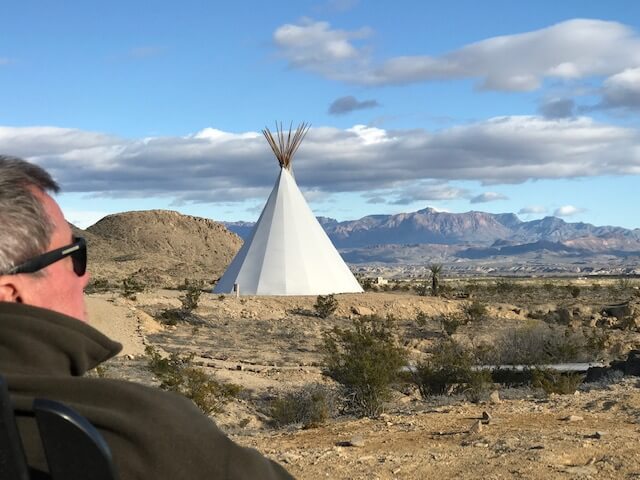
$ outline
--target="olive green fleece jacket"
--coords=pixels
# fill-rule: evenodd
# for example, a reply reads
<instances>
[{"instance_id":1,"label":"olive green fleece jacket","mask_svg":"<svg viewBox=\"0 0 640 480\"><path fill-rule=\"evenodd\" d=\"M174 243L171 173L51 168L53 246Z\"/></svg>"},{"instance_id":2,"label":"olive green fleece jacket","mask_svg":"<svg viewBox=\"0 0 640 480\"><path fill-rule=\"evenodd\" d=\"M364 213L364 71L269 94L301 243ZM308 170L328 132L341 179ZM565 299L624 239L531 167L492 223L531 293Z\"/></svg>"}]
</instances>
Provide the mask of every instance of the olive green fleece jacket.
<instances>
[{"instance_id":1,"label":"olive green fleece jacket","mask_svg":"<svg viewBox=\"0 0 640 480\"><path fill-rule=\"evenodd\" d=\"M15 303L0 302L0 373L8 384L29 464L34 473L46 471L46 464L32 410L33 398L40 397L63 402L87 418L101 433L110 447L120 480L272 479L288 479L292 478L281 466L267 459L254 450L238 446L222 433L210 419L202 414L192 402L178 395L125 381L81 377L84 373L117 354L122 347L85 323L51 311Z\"/></svg>"}]
</instances>

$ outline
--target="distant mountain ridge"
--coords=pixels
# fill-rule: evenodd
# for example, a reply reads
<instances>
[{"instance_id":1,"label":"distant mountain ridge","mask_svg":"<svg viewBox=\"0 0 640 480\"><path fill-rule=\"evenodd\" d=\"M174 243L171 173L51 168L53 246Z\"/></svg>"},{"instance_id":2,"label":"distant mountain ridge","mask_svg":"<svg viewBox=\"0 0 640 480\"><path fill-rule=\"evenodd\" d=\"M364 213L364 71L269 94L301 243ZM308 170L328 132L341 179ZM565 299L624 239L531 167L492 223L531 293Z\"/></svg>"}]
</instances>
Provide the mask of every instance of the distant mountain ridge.
<instances>
[{"instance_id":1,"label":"distant mountain ridge","mask_svg":"<svg viewBox=\"0 0 640 480\"><path fill-rule=\"evenodd\" d=\"M467 245L479 248L492 248L497 252L507 247L526 245L530 247L518 249L508 248L503 252L529 251L533 248L555 251L564 250L568 253L603 252L615 250L621 252L640 252L640 228L632 230L613 226L596 226L582 222L570 223L556 217L548 217L531 221L522 221L513 213L494 214L475 211L460 213L439 212L432 208L426 208L415 212L390 215L371 215L355 220L341 222L325 217L319 217L319 221L337 248L359 248L385 245L430 244ZM223 222L226 227L244 239L250 234L253 222Z\"/></svg>"}]
</instances>

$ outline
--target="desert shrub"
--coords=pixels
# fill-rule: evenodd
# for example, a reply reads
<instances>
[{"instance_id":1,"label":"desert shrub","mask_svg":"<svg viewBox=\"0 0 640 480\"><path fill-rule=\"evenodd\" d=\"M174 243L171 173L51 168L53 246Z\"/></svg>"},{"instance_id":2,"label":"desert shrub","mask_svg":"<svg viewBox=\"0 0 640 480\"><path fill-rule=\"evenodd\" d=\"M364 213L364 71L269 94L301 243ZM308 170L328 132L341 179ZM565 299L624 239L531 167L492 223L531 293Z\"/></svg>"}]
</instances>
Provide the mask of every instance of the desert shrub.
<instances>
[{"instance_id":1,"label":"desert shrub","mask_svg":"<svg viewBox=\"0 0 640 480\"><path fill-rule=\"evenodd\" d=\"M85 293L95 293L108 291L112 287L107 279L91 279L90 283L89 283L85 289Z\"/></svg>"},{"instance_id":2,"label":"desert shrub","mask_svg":"<svg viewBox=\"0 0 640 480\"><path fill-rule=\"evenodd\" d=\"M597 358L601 357L606 351L610 343L610 332L606 330L594 328L584 336L586 341L585 345L588 352L590 352Z\"/></svg>"},{"instance_id":3,"label":"desert shrub","mask_svg":"<svg viewBox=\"0 0 640 480\"><path fill-rule=\"evenodd\" d=\"M338 307L338 302L333 294L325 295L318 295L316 301L314 305L314 309L317 315L322 318L327 318L335 313Z\"/></svg>"},{"instance_id":4,"label":"desert shrub","mask_svg":"<svg viewBox=\"0 0 640 480\"><path fill-rule=\"evenodd\" d=\"M511 293L517 289L517 285L513 280L509 279L498 279L495 284L495 292L499 294Z\"/></svg>"},{"instance_id":5,"label":"desert shrub","mask_svg":"<svg viewBox=\"0 0 640 480\"><path fill-rule=\"evenodd\" d=\"M127 298L131 300L136 300L137 294L143 292L145 289L145 287L139 280L132 276L130 276L122 280L122 295Z\"/></svg>"},{"instance_id":6,"label":"desert shrub","mask_svg":"<svg viewBox=\"0 0 640 480\"><path fill-rule=\"evenodd\" d=\"M227 402L238 395L242 388L238 385L220 382L214 379L198 368L192 365L193 354L187 355L172 354L168 357L162 357L158 351L151 346L146 346L145 352L148 356L147 367L160 381L160 389L178 393L190 399L206 414L219 413Z\"/></svg>"},{"instance_id":7,"label":"desert shrub","mask_svg":"<svg viewBox=\"0 0 640 480\"><path fill-rule=\"evenodd\" d=\"M466 325L469 322L468 317L453 313L451 314L444 314L438 317L440 323L442 328L449 336L454 334L460 326Z\"/></svg>"},{"instance_id":8,"label":"desert shrub","mask_svg":"<svg viewBox=\"0 0 640 480\"><path fill-rule=\"evenodd\" d=\"M578 298L581 292L581 290L579 286L575 285L567 285L567 289L570 294L572 298Z\"/></svg>"},{"instance_id":9,"label":"desert shrub","mask_svg":"<svg viewBox=\"0 0 640 480\"><path fill-rule=\"evenodd\" d=\"M480 290L480 286L477 281L471 280L463 286L462 291L470 295Z\"/></svg>"},{"instance_id":10,"label":"desert shrub","mask_svg":"<svg viewBox=\"0 0 640 480\"><path fill-rule=\"evenodd\" d=\"M424 312L423 311L419 311L416 316L416 324L420 327L424 327L426 326L429 319L428 315Z\"/></svg>"},{"instance_id":11,"label":"desert shrub","mask_svg":"<svg viewBox=\"0 0 640 480\"><path fill-rule=\"evenodd\" d=\"M493 381L491 372L488 370L471 370L467 379L466 386L463 392L468 401L475 403L479 403L487 398L493 386Z\"/></svg>"},{"instance_id":12,"label":"desert shrub","mask_svg":"<svg viewBox=\"0 0 640 480\"><path fill-rule=\"evenodd\" d=\"M174 326L181 322L187 323L195 327L206 324L205 320L194 312L187 311L182 308L171 308L169 309L165 309L160 312L158 320L163 324L169 326Z\"/></svg>"},{"instance_id":13,"label":"desert shrub","mask_svg":"<svg viewBox=\"0 0 640 480\"><path fill-rule=\"evenodd\" d=\"M484 354L478 354L478 362L486 364L521 365L530 365L591 360L596 353L597 339L591 339L580 332L572 332L568 329L552 328L546 325L535 325L523 327L508 329L498 334L493 344L493 348Z\"/></svg>"},{"instance_id":14,"label":"desert shrub","mask_svg":"<svg viewBox=\"0 0 640 480\"><path fill-rule=\"evenodd\" d=\"M419 296L427 296L430 288L427 282L420 282L414 286L414 288L416 292Z\"/></svg>"},{"instance_id":15,"label":"desert shrub","mask_svg":"<svg viewBox=\"0 0 640 480\"><path fill-rule=\"evenodd\" d=\"M342 385L348 398L347 407L357 415L375 417L382 412L384 402L389 398L391 385L397 380L400 368L406 364L406 350L396 344L396 328L391 318L383 319L374 315L355 318L351 329L334 328L324 334L322 350L324 357L324 373Z\"/></svg>"},{"instance_id":16,"label":"desert shrub","mask_svg":"<svg viewBox=\"0 0 640 480\"><path fill-rule=\"evenodd\" d=\"M630 278L626 277L620 277L617 281L617 285L618 290L623 291L624 291L628 290L632 288L632 282Z\"/></svg>"},{"instance_id":17,"label":"desert shrub","mask_svg":"<svg viewBox=\"0 0 640 480\"><path fill-rule=\"evenodd\" d=\"M563 325L568 325L571 321L573 316L569 309L565 307L559 307L555 312L557 316L558 320L559 323Z\"/></svg>"},{"instance_id":18,"label":"desert shrub","mask_svg":"<svg viewBox=\"0 0 640 480\"><path fill-rule=\"evenodd\" d=\"M358 277L357 279L364 291L371 291L376 289L372 278L366 277Z\"/></svg>"},{"instance_id":19,"label":"desert shrub","mask_svg":"<svg viewBox=\"0 0 640 480\"><path fill-rule=\"evenodd\" d=\"M426 398L431 396L463 392L467 394L469 399L473 401L478 401L488 389L491 381L491 375L489 371L472 369L474 358L470 351L463 346L450 340L439 343L432 352L432 356L428 360L418 363L414 369L412 378L422 396Z\"/></svg>"},{"instance_id":20,"label":"desert shrub","mask_svg":"<svg viewBox=\"0 0 640 480\"><path fill-rule=\"evenodd\" d=\"M96 378L108 378L110 372L110 366L107 364L101 364L88 371L86 374L87 377Z\"/></svg>"},{"instance_id":21,"label":"desert shrub","mask_svg":"<svg viewBox=\"0 0 640 480\"><path fill-rule=\"evenodd\" d=\"M335 393L325 385L319 384L311 384L305 386L301 389L286 394L282 397L272 400L269 409L269 413L273 420L274 424L279 427L292 424L300 424L305 428L309 428L321 425L334 415L336 402Z\"/></svg>"},{"instance_id":22,"label":"desert shrub","mask_svg":"<svg viewBox=\"0 0 640 480\"><path fill-rule=\"evenodd\" d=\"M197 308L204 284L200 281L196 281L190 282L186 279L183 287L187 290L179 298L182 307L176 308L164 309L159 316L160 322L166 325L174 326L181 322L186 322L195 326L206 323L202 318L193 311Z\"/></svg>"},{"instance_id":23,"label":"desert shrub","mask_svg":"<svg viewBox=\"0 0 640 480\"><path fill-rule=\"evenodd\" d=\"M183 320L182 310L178 309L166 309L161 311L159 315L159 321L163 324L167 326L177 326L178 322Z\"/></svg>"},{"instance_id":24,"label":"desert shrub","mask_svg":"<svg viewBox=\"0 0 640 480\"><path fill-rule=\"evenodd\" d=\"M395 281L392 286L392 291L408 291L411 287L409 283L405 281Z\"/></svg>"},{"instance_id":25,"label":"desert shrub","mask_svg":"<svg viewBox=\"0 0 640 480\"><path fill-rule=\"evenodd\" d=\"M199 281L190 281L185 278L184 290L185 288L185 293L178 298L181 302L182 310L186 312L191 312L198 307L198 303L202 292L202 288L204 287L203 282Z\"/></svg>"},{"instance_id":26,"label":"desert shrub","mask_svg":"<svg viewBox=\"0 0 640 480\"><path fill-rule=\"evenodd\" d=\"M532 369L532 386L536 388L541 388L548 394L554 393L557 394L573 394L582 382L584 377L581 373L563 373L548 369Z\"/></svg>"},{"instance_id":27,"label":"desert shrub","mask_svg":"<svg viewBox=\"0 0 640 480\"><path fill-rule=\"evenodd\" d=\"M487 313L487 306L483 303L477 300L471 302L464 305L463 310L465 315L469 321L479 321L483 319Z\"/></svg>"}]
</instances>

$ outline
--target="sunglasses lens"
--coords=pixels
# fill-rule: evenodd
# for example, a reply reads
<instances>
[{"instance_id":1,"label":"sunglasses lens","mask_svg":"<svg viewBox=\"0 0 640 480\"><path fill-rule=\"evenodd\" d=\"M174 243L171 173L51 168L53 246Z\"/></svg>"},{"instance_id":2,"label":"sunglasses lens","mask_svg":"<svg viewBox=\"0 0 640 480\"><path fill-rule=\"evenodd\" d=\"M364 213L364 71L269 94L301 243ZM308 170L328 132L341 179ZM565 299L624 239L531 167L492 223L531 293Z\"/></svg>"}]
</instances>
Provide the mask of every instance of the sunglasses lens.
<instances>
[{"instance_id":1,"label":"sunglasses lens","mask_svg":"<svg viewBox=\"0 0 640 480\"><path fill-rule=\"evenodd\" d=\"M74 272L79 276L83 276L86 272L87 258L87 253L86 246L82 245L80 249L76 251L72 254L72 259Z\"/></svg>"}]
</instances>

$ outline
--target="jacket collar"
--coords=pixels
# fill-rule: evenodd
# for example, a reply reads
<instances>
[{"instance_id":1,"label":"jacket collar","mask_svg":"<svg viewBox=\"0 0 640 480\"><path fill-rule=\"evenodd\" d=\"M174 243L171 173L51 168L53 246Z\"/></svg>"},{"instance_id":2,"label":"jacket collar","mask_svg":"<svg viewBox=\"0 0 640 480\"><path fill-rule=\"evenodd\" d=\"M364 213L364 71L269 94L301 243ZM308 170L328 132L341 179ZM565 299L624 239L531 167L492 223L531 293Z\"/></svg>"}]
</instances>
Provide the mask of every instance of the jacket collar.
<instances>
[{"instance_id":1,"label":"jacket collar","mask_svg":"<svg viewBox=\"0 0 640 480\"><path fill-rule=\"evenodd\" d=\"M79 376L115 355L122 349L122 345L113 341L84 322L53 311L17 303L0 302L0 373L14 373Z\"/></svg>"}]
</instances>

